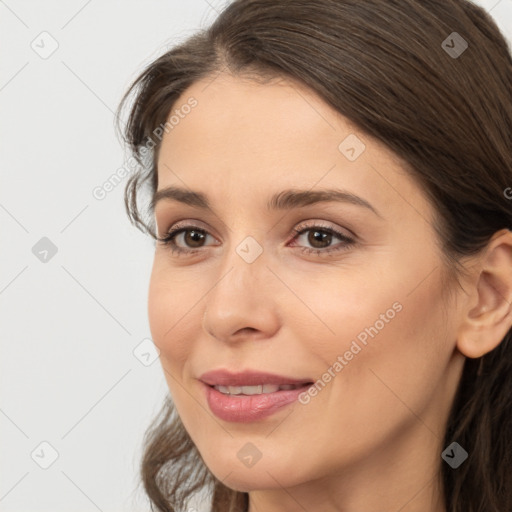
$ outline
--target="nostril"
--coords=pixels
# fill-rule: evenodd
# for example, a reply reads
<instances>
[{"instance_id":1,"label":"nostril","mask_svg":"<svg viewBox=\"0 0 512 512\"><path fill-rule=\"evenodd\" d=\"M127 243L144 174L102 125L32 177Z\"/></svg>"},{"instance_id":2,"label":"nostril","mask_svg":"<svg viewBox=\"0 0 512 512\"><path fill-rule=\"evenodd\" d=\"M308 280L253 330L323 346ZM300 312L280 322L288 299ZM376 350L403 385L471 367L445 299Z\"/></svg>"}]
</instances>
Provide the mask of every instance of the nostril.
<instances>
[{"instance_id":1,"label":"nostril","mask_svg":"<svg viewBox=\"0 0 512 512\"><path fill-rule=\"evenodd\" d=\"M241 329L237 332L242 332L247 331L252 332L257 331L257 329L249 327L246 327Z\"/></svg>"}]
</instances>

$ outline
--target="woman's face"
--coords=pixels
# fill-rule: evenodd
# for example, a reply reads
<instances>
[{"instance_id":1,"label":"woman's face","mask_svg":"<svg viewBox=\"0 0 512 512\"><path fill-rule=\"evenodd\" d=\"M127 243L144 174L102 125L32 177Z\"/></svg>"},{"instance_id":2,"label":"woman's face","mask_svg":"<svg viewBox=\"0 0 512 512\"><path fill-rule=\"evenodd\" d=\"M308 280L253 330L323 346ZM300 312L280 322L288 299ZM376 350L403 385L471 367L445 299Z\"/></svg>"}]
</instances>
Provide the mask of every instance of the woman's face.
<instances>
[{"instance_id":1,"label":"woman's face","mask_svg":"<svg viewBox=\"0 0 512 512\"><path fill-rule=\"evenodd\" d=\"M173 108L173 118L163 139L158 162L158 192L172 187L183 191L164 194L154 207L158 234L163 239L172 228L188 227L173 238L181 253L158 241L149 291L149 319L153 339L158 348L167 383L183 423L210 470L229 487L244 491L298 487L322 478L325 485L344 474L345 496L351 495L347 485L363 478L373 486L394 474L403 474L393 493L412 477L425 484L439 465L446 419L464 361L455 348L456 327L443 299L440 251L432 224L433 209L390 151L354 127L307 89L287 81L261 84L223 74L197 82L184 92ZM290 381L307 386L294 390L272 388ZM267 387L213 389L214 383ZM321 194L329 189L345 193L325 201ZM279 376L266 379L243 372L264 372ZM228 379L205 373L225 369Z\"/></svg>"}]
</instances>

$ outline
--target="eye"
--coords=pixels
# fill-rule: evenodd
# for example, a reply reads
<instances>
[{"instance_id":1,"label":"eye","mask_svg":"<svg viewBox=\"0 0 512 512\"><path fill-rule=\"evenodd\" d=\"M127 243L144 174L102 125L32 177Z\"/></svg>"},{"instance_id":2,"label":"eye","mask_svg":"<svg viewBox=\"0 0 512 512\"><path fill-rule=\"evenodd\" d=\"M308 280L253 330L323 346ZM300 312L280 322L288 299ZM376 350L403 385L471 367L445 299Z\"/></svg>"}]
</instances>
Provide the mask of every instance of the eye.
<instances>
[{"instance_id":1,"label":"eye","mask_svg":"<svg viewBox=\"0 0 512 512\"><path fill-rule=\"evenodd\" d=\"M295 236L292 241L295 242L303 237L306 233L310 233L303 241L313 247L301 246L301 252L310 253L314 253L318 255L346 250L355 244L355 240L328 226L314 224L309 226L301 225L294 229ZM193 225L177 225L166 234L165 238L158 238L158 241L171 248L171 252L178 255L187 254L194 254L201 251L205 246L204 244L209 236L213 238L206 230ZM331 246L333 238L338 238L341 242L339 245Z\"/></svg>"},{"instance_id":2,"label":"eye","mask_svg":"<svg viewBox=\"0 0 512 512\"><path fill-rule=\"evenodd\" d=\"M346 250L355 244L355 240L345 235L331 227L322 225L315 224L307 226L302 225L293 229L296 234L293 240L296 241L303 237L305 242L313 247L302 247L300 252L313 253L318 255L328 253ZM331 247L331 245L333 238L338 238L342 243ZM308 233L308 235L304 237Z\"/></svg>"},{"instance_id":3,"label":"eye","mask_svg":"<svg viewBox=\"0 0 512 512\"><path fill-rule=\"evenodd\" d=\"M195 253L203 247L204 242L209 235L206 230L196 227L198 226L188 225L183 226L177 225L167 233L167 235L163 238L158 238L158 241L162 242L165 246L170 246L172 254L173 253L181 254L186 253L190 254ZM178 245L177 240L185 243L185 247Z\"/></svg>"}]
</instances>

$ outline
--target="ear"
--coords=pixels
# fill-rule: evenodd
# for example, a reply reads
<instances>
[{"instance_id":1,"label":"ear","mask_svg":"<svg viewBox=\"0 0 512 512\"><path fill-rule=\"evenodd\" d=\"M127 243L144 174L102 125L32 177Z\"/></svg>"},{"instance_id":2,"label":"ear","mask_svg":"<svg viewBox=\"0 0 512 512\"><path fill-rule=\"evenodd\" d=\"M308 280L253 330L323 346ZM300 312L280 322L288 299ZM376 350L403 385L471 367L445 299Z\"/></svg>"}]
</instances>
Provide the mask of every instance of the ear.
<instances>
[{"instance_id":1,"label":"ear","mask_svg":"<svg viewBox=\"0 0 512 512\"><path fill-rule=\"evenodd\" d=\"M504 229L494 235L483 252L476 267L477 272L472 281L472 288L470 292L467 310L463 312L463 317L457 336L457 347L461 353L470 358L478 358L491 351L499 345L512 326L512 231Z\"/></svg>"}]
</instances>

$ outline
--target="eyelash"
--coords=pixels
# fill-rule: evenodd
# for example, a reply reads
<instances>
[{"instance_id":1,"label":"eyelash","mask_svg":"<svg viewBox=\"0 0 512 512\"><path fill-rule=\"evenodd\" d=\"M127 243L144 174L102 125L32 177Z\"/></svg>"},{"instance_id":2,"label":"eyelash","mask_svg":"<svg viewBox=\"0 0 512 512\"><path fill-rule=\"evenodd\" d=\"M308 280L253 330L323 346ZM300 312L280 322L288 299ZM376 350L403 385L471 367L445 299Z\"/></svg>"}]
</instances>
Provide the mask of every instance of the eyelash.
<instances>
[{"instance_id":1,"label":"eyelash","mask_svg":"<svg viewBox=\"0 0 512 512\"><path fill-rule=\"evenodd\" d=\"M301 225L293 229L295 235L293 239L294 241L301 235L310 231L320 231L338 237L344 244L340 246L329 247L325 249L315 249L307 247L301 247L301 252L311 254L322 255L328 253L348 250L352 246L355 244L355 240L330 227L315 224L310 226ZM196 226L190 225L179 226L179 225L168 232L164 238L157 238L158 241L171 248L171 254L184 255L191 255L201 251L204 248L187 249L177 246L174 239L182 232L191 231L196 231L204 235L209 235L207 231Z\"/></svg>"}]
</instances>

